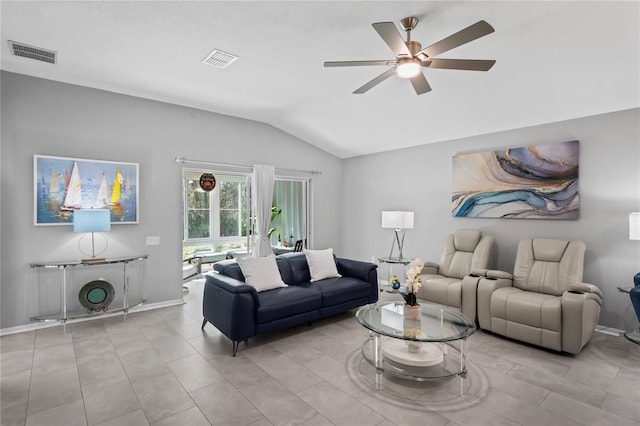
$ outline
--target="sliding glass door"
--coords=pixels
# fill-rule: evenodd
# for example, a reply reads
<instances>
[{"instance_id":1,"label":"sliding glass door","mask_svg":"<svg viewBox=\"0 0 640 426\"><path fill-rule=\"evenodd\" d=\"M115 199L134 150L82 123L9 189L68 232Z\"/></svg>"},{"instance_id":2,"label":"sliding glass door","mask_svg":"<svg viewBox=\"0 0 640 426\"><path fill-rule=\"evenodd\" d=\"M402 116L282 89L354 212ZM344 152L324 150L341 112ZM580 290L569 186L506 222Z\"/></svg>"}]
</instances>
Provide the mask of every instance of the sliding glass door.
<instances>
[{"instance_id":1,"label":"sliding glass door","mask_svg":"<svg viewBox=\"0 0 640 426\"><path fill-rule=\"evenodd\" d=\"M308 186L309 182L305 180L296 180L276 178L274 186L273 206L279 214L273 215L271 227L274 231L270 237L272 245L280 247L294 247L297 241L301 241L306 248L306 242L309 231L307 228L308 222Z\"/></svg>"}]
</instances>

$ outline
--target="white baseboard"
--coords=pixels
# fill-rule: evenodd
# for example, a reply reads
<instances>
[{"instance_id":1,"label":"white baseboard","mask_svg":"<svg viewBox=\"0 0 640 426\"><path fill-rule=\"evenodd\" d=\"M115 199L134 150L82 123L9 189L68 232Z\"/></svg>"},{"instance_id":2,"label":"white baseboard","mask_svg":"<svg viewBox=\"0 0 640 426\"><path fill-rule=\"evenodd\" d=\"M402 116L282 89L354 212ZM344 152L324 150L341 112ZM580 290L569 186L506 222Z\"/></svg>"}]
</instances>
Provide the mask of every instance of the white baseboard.
<instances>
[{"instance_id":1,"label":"white baseboard","mask_svg":"<svg viewBox=\"0 0 640 426\"><path fill-rule=\"evenodd\" d=\"M8 335L53 327L65 324L71 324L81 322L107 318L122 315L125 313L121 311L120 312L108 313L101 313L97 315L84 317L82 318L70 319L65 322L61 320L42 321L8 328L0 329L0 336ZM167 307L185 304L184 299L176 299L174 300L145 304L134 307L129 310L129 313L139 312Z\"/></svg>"},{"instance_id":2,"label":"white baseboard","mask_svg":"<svg viewBox=\"0 0 640 426\"><path fill-rule=\"evenodd\" d=\"M598 332L609 335L616 336L616 337L624 335L625 330L620 330L615 328L599 325L597 325L595 329L596 332Z\"/></svg>"}]
</instances>

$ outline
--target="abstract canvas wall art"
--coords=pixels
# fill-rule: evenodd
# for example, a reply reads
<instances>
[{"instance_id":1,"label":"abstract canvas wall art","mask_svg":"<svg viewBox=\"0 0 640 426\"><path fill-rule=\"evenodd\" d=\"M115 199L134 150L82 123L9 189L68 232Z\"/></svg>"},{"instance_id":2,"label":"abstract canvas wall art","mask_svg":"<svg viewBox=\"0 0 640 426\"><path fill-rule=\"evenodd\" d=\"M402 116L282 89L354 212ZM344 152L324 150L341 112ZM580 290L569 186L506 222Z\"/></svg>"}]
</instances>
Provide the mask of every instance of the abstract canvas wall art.
<instances>
[{"instance_id":1,"label":"abstract canvas wall art","mask_svg":"<svg viewBox=\"0 0 640 426\"><path fill-rule=\"evenodd\" d=\"M34 155L34 225L60 225L73 223L73 212L78 209L94 208L111 209L111 223L138 223L138 163L132 163L105 161L38 155Z\"/></svg>"},{"instance_id":2,"label":"abstract canvas wall art","mask_svg":"<svg viewBox=\"0 0 640 426\"><path fill-rule=\"evenodd\" d=\"M579 141L570 141L561 143L538 145L459 155L453 157L452 215L456 217L548 219L579 219L579 196L578 187L579 165Z\"/></svg>"}]
</instances>

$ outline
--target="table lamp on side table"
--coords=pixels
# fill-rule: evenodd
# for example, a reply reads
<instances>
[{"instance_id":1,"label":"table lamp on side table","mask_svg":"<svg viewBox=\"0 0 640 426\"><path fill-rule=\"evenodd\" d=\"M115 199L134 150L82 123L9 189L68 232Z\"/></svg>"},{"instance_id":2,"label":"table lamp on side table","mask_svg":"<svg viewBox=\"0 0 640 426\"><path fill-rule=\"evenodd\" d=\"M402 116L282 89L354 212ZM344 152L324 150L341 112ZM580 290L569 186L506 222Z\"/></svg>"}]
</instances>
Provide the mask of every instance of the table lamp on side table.
<instances>
[{"instance_id":1,"label":"table lamp on side table","mask_svg":"<svg viewBox=\"0 0 640 426\"><path fill-rule=\"evenodd\" d=\"M94 234L97 232L103 232L110 231L111 227L111 215L109 209L82 209L73 211L73 216L74 232L91 233L91 240L92 250L90 258L82 259L82 263L96 263L105 261L105 258L95 257L106 251L107 245L105 236L105 246L103 250L96 254L95 245L95 238ZM82 236L78 242L79 249L83 254L88 256L89 254L84 252L81 247L81 242L85 236Z\"/></svg>"},{"instance_id":2,"label":"table lamp on side table","mask_svg":"<svg viewBox=\"0 0 640 426\"><path fill-rule=\"evenodd\" d=\"M640 323L640 271L634 277L634 287L629 290L630 298L638 320ZM632 212L629 216L629 240L640 240L640 212ZM635 331L631 331L625 332L625 337L635 343L640 344L640 327Z\"/></svg>"},{"instance_id":3,"label":"table lamp on side table","mask_svg":"<svg viewBox=\"0 0 640 426\"><path fill-rule=\"evenodd\" d=\"M390 228L395 230L394 240L393 238L389 258L393 259L393 252L397 242L399 253L398 259L403 260L403 248L405 233L406 229L413 229L414 223L414 213L407 211L382 211L382 228Z\"/></svg>"}]
</instances>

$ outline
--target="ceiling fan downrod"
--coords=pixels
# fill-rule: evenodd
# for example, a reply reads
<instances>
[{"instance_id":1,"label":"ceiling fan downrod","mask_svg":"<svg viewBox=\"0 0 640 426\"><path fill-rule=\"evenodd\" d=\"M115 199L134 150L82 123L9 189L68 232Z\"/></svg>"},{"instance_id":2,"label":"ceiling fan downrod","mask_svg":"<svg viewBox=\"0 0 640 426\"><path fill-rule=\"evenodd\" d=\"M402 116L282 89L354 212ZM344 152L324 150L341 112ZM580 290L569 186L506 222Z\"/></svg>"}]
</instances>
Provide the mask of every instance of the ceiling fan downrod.
<instances>
[{"instance_id":1,"label":"ceiling fan downrod","mask_svg":"<svg viewBox=\"0 0 640 426\"><path fill-rule=\"evenodd\" d=\"M400 21L401 27L405 30L407 34L407 38L406 45L413 56L421 50L421 43L411 40L411 31L415 28L418 23L418 18L414 17L406 17Z\"/></svg>"}]
</instances>

